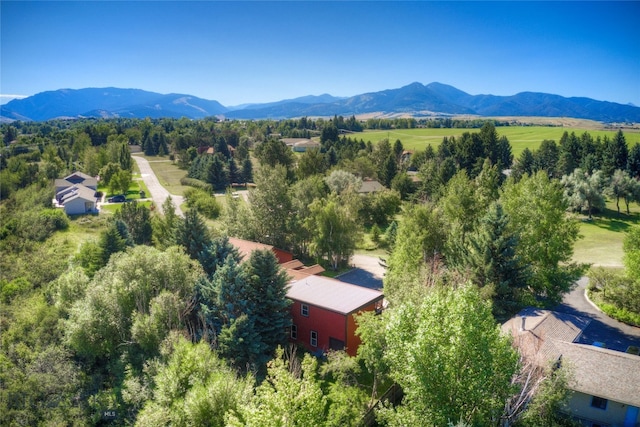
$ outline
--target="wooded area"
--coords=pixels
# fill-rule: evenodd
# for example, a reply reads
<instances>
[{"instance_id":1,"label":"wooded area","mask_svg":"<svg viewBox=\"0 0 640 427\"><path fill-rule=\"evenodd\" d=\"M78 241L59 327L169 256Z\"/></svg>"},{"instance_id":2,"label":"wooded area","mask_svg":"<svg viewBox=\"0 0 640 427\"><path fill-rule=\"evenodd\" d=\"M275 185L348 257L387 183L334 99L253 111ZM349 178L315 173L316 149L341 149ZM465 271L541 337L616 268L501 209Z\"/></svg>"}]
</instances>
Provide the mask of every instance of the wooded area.
<instances>
[{"instance_id":1,"label":"wooded area","mask_svg":"<svg viewBox=\"0 0 640 427\"><path fill-rule=\"evenodd\" d=\"M298 425L355 426L391 383L399 384L406 395L400 406L376 406L379 425L571 425L554 412L566 394L563 377L551 375L518 411L506 411L506 403L526 385L518 382L523 366L509 341L496 326L526 306L553 307L589 267L571 262L574 245L579 238L579 214L599 215L607 198L616 201L619 216L630 215L629 204L640 203L640 145L628 146L621 130L612 139L565 133L559 141L547 141L513 159L510 144L492 121L465 125L477 129L409 154L400 140L363 141L356 132L363 129L447 125L406 119L360 121L338 117L276 121L158 120L58 120L44 123L20 122L1 125L4 143L0 158L0 332L0 425ZM227 239L232 236L272 245L335 271L345 268L364 236L388 252L384 292L389 305L383 314L360 316L358 333L363 342L355 359L334 351L318 359L288 346L289 304L286 294L288 279L271 251L257 251L244 261ZM70 217L52 206L53 180L77 171L100 177L99 192L126 194L136 174L130 148L138 145L145 155L170 159L186 172L185 217L178 216L171 198L162 206L163 215L136 201L121 204L116 213ZM593 292L605 293L607 302L639 316L640 284L640 238L636 227L625 241L625 272L592 272ZM297 154L281 138L313 137L320 145ZM227 189L252 183L247 203ZM373 180L382 186L364 191ZM223 202L213 194L227 191Z\"/></svg>"}]
</instances>

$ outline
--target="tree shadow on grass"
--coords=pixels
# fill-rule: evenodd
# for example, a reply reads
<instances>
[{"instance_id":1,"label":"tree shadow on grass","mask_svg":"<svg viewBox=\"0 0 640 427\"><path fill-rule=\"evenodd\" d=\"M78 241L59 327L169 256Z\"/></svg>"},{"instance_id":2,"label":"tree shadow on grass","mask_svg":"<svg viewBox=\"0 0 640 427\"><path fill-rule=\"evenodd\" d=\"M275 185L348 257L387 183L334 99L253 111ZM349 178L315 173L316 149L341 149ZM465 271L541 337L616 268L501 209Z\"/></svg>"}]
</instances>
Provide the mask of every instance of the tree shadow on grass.
<instances>
[{"instance_id":1,"label":"tree shadow on grass","mask_svg":"<svg viewBox=\"0 0 640 427\"><path fill-rule=\"evenodd\" d=\"M633 212L630 214L626 214L626 212L617 213L617 211L607 208L602 213L595 217L590 223L600 228L615 232L626 232L632 226L640 224L640 214Z\"/></svg>"}]
</instances>

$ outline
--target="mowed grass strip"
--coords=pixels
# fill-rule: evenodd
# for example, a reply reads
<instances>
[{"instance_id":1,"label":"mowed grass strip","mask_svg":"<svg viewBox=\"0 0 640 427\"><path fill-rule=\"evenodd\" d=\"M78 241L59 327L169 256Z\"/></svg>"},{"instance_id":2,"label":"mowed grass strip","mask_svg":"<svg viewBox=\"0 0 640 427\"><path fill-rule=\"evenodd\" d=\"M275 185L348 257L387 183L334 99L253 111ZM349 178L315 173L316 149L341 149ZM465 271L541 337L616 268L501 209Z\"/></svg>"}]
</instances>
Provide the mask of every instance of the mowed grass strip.
<instances>
[{"instance_id":1,"label":"mowed grass strip","mask_svg":"<svg viewBox=\"0 0 640 427\"><path fill-rule=\"evenodd\" d=\"M499 136L506 136L511 144L514 158L518 157L525 148L532 150L537 149L543 140L553 140L558 143L564 132L574 132L578 137L586 131L594 138L607 136L612 139L617 131L613 130L600 130L555 126L505 126L496 128ZM423 151L429 143L436 149L445 137L460 137L464 132L477 133L481 129L418 128L414 129L381 130L360 132L349 135L358 140L370 141L374 144L387 137L392 144L399 139L406 150ZM640 131L623 130L629 148L640 142Z\"/></svg>"},{"instance_id":2,"label":"mowed grass strip","mask_svg":"<svg viewBox=\"0 0 640 427\"><path fill-rule=\"evenodd\" d=\"M145 156L160 183L171 194L182 196L188 187L181 184L180 180L187 175L187 171L181 169L174 163L165 157Z\"/></svg>"}]
</instances>

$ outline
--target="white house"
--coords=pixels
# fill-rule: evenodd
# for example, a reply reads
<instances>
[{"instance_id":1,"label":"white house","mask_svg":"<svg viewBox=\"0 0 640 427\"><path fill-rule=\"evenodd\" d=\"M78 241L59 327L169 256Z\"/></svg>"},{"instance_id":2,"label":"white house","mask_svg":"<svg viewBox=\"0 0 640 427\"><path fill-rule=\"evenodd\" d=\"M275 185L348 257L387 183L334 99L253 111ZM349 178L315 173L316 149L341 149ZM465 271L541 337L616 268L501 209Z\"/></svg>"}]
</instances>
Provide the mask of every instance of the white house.
<instances>
[{"instance_id":1,"label":"white house","mask_svg":"<svg viewBox=\"0 0 640 427\"><path fill-rule=\"evenodd\" d=\"M56 194L54 201L54 206L63 208L67 215L73 215L98 212L96 192L97 188L97 179L81 172L76 172L64 178L55 180Z\"/></svg>"}]
</instances>

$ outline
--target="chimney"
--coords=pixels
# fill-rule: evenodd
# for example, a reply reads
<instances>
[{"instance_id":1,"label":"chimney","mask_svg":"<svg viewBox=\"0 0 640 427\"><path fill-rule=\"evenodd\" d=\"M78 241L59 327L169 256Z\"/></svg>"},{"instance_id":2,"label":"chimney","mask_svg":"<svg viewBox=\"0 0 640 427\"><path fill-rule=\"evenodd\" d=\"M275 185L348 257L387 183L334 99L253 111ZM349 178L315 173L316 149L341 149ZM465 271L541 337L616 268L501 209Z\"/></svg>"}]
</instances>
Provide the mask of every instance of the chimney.
<instances>
[{"instance_id":1,"label":"chimney","mask_svg":"<svg viewBox=\"0 0 640 427\"><path fill-rule=\"evenodd\" d=\"M522 316L521 319L521 323L520 332L525 331L526 329L526 316Z\"/></svg>"}]
</instances>

